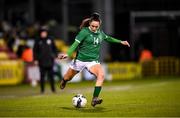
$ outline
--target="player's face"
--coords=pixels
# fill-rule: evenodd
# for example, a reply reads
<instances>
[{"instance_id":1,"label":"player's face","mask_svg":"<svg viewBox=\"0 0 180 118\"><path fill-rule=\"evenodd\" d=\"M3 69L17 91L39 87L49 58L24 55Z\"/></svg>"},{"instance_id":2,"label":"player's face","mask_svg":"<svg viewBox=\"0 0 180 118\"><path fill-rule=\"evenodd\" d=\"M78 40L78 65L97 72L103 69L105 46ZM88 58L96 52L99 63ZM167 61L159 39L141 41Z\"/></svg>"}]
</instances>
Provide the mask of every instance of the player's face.
<instances>
[{"instance_id":1,"label":"player's face","mask_svg":"<svg viewBox=\"0 0 180 118\"><path fill-rule=\"evenodd\" d=\"M93 21L91 22L90 23L90 29L92 32L96 32L99 28L100 26L100 22L98 21Z\"/></svg>"}]
</instances>

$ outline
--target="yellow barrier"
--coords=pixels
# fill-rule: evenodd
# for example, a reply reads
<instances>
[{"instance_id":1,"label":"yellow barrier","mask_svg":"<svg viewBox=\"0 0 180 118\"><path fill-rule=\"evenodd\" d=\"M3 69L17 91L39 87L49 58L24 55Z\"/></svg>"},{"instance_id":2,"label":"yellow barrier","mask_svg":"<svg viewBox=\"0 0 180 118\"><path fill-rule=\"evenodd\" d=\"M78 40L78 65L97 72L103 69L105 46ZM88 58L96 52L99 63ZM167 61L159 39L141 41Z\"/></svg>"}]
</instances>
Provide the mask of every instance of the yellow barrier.
<instances>
[{"instance_id":1,"label":"yellow barrier","mask_svg":"<svg viewBox=\"0 0 180 118\"><path fill-rule=\"evenodd\" d=\"M109 63L108 66L108 72L112 75L112 79L114 80L119 79L123 80L121 79L132 79L136 77L141 77L141 65L137 63L121 63L115 62L117 63Z\"/></svg>"},{"instance_id":2,"label":"yellow barrier","mask_svg":"<svg viewBox=\"0 0 180 118\"><path fill-rule=\"evenodd\" d=\"M5 52L0 52L0 59L3 60L1 59L5 60L6 58L6 61L9 57L7 53Z\"/></svg>"},{"instance_id":3,"label":"yellow barrier","mask_svg":"<svg viewBox=\"0 0 180 118\"><path fill-rule=\"evenodd\" d=\"M24 77L24 65L22 61L18 60L0 60L0 85L12 85L16 84L21 83Z\"/></svg>"},{"instance_id":4,"label":"yellow barrier","mask_svg":"<svg viewBox=\"0 0 180 118\"><path fill-rule=\"evenodd\" d=\"M155 59L153 59L153 60L141 63L142 65L142 75L145 76L155 76L153 75L162 76L179 76L180 74L180 60L179 58L171 57L159 57Z\"/></svg>"}]
</instances>

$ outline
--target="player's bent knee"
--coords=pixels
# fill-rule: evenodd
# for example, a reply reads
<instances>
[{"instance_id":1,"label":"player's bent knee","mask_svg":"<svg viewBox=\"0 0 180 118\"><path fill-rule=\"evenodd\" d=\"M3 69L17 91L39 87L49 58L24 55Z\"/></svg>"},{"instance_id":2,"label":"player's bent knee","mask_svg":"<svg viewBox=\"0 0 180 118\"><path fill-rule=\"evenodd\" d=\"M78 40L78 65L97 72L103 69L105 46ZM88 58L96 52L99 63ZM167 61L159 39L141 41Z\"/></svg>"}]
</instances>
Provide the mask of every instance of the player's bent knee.
<instances>
[{"instance_id":1,"label":"player's bent knee","mask_svg":"<svg viewBox=\"0 0 180 118\"><path fill-rule=\"evenodd\" d=\"M103 80L104 80L104 74L99 74L98 77L98 79Z\"/></svg>"},{"instance_id":2,"label":"player's bent knee","mask_svg":"<svg viewBox=\"0 0 180 118\"><path fill-rule=\"evenodd\" d=\"M65 75L64 78L64 80L71 80L72 77L71 77L67 75Z\"/></svg>"}]
</instances>

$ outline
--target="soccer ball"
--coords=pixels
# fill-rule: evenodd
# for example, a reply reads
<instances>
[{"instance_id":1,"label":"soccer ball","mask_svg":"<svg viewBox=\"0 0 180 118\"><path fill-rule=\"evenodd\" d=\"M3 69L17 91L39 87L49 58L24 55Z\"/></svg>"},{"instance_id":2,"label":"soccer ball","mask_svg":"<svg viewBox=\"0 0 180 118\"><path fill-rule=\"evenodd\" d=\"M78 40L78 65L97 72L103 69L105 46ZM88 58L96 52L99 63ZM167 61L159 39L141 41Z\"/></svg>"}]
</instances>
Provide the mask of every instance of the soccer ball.
<instances>
[{"instance_id":1,"label":"soccer ball","mask_svg":"<svg viewBox=\"0 0 180 118\"><path fill-rule=\"evenodd\" d=\"M86 106L87 102L87 101L86 97L81 94L79 94L75 95L72 99L72 103L74 107L75 106L77 108L81 108Z\"/></svg>"}]
</instances>

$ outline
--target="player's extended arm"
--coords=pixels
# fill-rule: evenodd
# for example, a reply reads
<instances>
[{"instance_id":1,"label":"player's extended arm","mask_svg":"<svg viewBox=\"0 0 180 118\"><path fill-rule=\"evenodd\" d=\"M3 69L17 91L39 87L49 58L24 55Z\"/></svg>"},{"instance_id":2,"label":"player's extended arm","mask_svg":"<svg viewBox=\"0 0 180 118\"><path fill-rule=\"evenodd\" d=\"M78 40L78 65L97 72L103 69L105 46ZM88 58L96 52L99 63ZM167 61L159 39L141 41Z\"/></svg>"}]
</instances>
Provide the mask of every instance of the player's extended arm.
<instances>
[{"instance_id":1,"label":"player's extended arm","mask_svg":"<svg viewBox=\"0 0 180 118\"><path fill-rule=\"evenodd\" d=\"M108 36L107 35L106 41L116 43L120 43L124 45L128 45L126 46L130 47L130 44L126 41L119 40L115 38Z\"/></svg>"},{"instance_id":2,"label":"player's extended arm","mask_svg":"<svg viewBox=\"0 0 180 118\"><path fill-rule=\"evenodd\" d=\"M105 40L109 42L117 43L121 43L122 41L118 39L108 36L107 35Z\"/></svg>"},{"instance_id":3,"label":"player's extended arm","mask_svg":"<svg viewBox=\"0 0 180 118\"><path fill-rule=\"evenodd\" d=\"M71 56L74 51L75 51L79 44L79 42L75 41L70 47L67 52L67 54L61 54L63 53L58 54L58 58L60 59L64 59Z\"/></svg>"},{"instance_id":4,"label":"player's extended arm","mask_svg":"<svg viewBox=\"0 0 180 118\"><path fill-rule=\"evenodd\" d=\"M75 41L74 42L68 50L67 53L68 57L70 57L74 51L75 51L79 44L79 42Z\"/></svg>"}]
</instances>

